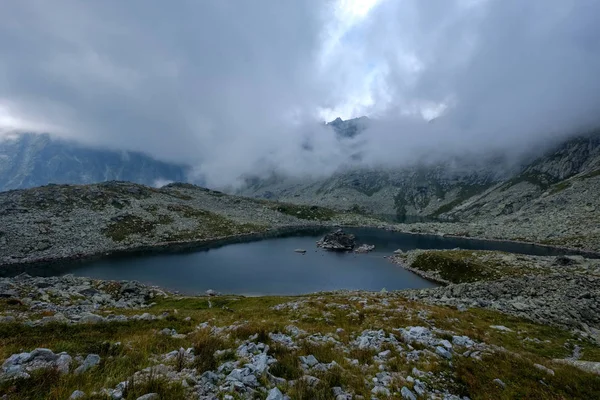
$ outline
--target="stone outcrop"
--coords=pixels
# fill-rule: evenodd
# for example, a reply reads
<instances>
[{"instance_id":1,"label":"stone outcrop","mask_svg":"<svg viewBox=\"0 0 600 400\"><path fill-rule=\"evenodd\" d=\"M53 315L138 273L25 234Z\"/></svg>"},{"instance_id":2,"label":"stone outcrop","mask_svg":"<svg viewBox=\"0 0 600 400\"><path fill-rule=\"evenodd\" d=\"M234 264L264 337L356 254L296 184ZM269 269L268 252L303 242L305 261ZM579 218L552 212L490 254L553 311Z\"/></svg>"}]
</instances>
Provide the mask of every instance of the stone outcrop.
<instances>
[{"instance_id":1,"label":"stone outcrop","mask_svg":"<svg viewBox=\"0 0 600 400\"><path fill-rule=\"evenodd\" d=\"M338 251L352 251L356 245L355 238L354 234L348 234L344 232L340 228L334 232L325 235L321 240L317 241L317 246L327 250Z\"/></svg>"},{"instance_id":2,"label":"stone outcrop","mask_svg":"<svg viewBox=\"0 0 600 400\"><path fill-rule=\"evenodd\" d=\"M579 330L600 339L600 276L580 273L557 273L545 275L537 275L518 277L509 277L494 281L454 284L438 288L400 292L405 296L411 299L424 301L435 304L469 307L479 307L493 309L541 323Z\"/></svg>"}]
</instances>

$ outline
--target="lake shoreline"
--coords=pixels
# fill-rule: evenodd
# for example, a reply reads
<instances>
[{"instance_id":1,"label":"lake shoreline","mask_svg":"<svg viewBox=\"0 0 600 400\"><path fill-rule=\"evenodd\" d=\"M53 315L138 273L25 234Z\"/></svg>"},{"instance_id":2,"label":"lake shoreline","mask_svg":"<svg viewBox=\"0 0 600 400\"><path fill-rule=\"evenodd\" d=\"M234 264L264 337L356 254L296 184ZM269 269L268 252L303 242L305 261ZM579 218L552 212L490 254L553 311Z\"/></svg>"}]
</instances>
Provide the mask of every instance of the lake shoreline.
<instances>
[{"instance_id":1,"label":"lake shoreline","mask_svg":"<svg viewBox=\"0 0 600 400\"><path fill-rule=\"evenodd\" d=\"M79 262L83 263L100 260L140 254L166 254L217 248L233 244L257 241L274 238L300 235L313 232L323 234L330 230L337 228L364 229L380 229L385 231L431 238L452 238L493 243L525 245L568 253L572 255L579 255L590 258L600 258L600 252L579 249L562 246L555 246L539 243L506 239L497 239L449 234L418 232L400 229L396 226L367 224L359 225L349 225L320 223L316 224L281 226L260 232L256 232L217 237L206 239L188 241L162 242L137 246L116 248L112 250L107 250L63 256L34 258L23 262L0 263L0 269L3 277L10 272L14 273L27 268L42 268L63 263L71 265ZM432 281L439 284L445 282Z\"/></svg>"}]
</instances>

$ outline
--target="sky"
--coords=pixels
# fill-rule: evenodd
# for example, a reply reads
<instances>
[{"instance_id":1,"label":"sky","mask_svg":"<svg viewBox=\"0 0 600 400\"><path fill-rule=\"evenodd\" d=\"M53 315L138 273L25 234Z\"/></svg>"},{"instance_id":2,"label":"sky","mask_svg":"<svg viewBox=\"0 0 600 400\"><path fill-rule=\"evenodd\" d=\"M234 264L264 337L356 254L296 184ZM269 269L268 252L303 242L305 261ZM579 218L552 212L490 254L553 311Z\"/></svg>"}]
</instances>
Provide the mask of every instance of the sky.
<instances>
[{"instance_id":1,"label":"sky","mask_svg":"<svg viewBox=\"0 0 600 400\"><path fill-rule=\"evenodd\" d=\"M0 2L0 134L17 131L46 132L95 146L145 152L162 160L192 164L193 174L213 186L236 184L246 175L268 176L273 170L288 175L322 176L349 164L352 150L360 147L364 166L401 166L424 160L466 154L482 155L492 151L519 153L542 148L559 139L600 126L600 26L596 20L600 12L599 0L270 0L250 1L216 0L167 2L158 0L109 0L90 2L72 0ZM345 119L364 115L371 117L370 128L356 139L341 141L323 123L339 116Z\"/></svg>"}]
</instances>

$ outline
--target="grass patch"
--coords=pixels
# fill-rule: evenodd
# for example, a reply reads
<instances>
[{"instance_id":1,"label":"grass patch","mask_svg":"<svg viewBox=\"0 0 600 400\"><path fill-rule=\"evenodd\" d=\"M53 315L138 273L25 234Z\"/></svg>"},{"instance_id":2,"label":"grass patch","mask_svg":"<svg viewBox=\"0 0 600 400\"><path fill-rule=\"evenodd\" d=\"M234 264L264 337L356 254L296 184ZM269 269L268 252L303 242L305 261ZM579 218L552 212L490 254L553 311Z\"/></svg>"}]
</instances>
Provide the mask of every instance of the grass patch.
<instances>
[{"instance_id":1,"label":"grass patch","mask_svg":"<svg viewBox=\"0 0 600 400\"><path fill-rule=\"evenodd\" d=\"M305 220L322 221L330 221L337 213L328 208L317 206L300 205L288 203L276 203L270 206L272 209L281 213Z\"/></svg>"},{"instance_id":2,"label":"grass patch","mask_svg":"<svg viewBox=\"0 0 600 400\"><path fill-rule=\"evenodd\" d=\"M561 182L560 182L551 186L550 190L550 194L556 194L561 192L565 190L571 186L571 182L567 181L563 181Z\"/></svg>"},{"instance_id":3,"label":"grass patch","mask_svg":"<svg viewBox=\"0 0 600 400\"><path fill-rule=\"evenodd\" d=\"M552 184L556 183L556 179L550 175L545 173L528 171L529 172L524 172L513 178L509 180L504 184L502 185L501 190L505 191L511 187L523 182L529 183L539 187L543 190L546 190Z\"/></svg>"},{"instance_id":4,"label":"grass patch","mask_svg":"<svg viewBox=\"0 0 600 400\"><path fill-rule=\"evenodd\" d=\"M277 344L274 344L270 350L271 355L277 359L277 362L271 366L270 371L274 376L286 379L287 380L292 380L297 379L304 375L304 372L301 367L297 351L290 350L288 347Z\"/></svg>"},{"instance_id":5,"label":"grass patch","mask_svg":"<svg viewBox=\"0 0 600 400\"><path fill-rule=\"evenodd\" d=\"M165 378L155 376L151 373L149 377L140 382L137 382L132 378L128 381L128 385L126 389L123 393L123 398L129 400L134 400L143 395L149 393L157 393L160 400L177 400L185 398L185 388L178 382L172 382ZM103 399L106 397L99 397Z\"/></svg>"},{"instance_id":6,"label":"grass patch","mask_svg":"<svg viewBox=\"0 0 600 400\"><path fill-rule=\"evenodd\" d=\"M418 254L412 263L411 267L424 272L433 273L446 281L453 283L458 283L473 282L483 280L490 280L499 278L503 275L493 263L484 263L478 258L472 256L473 251L431 251Z\"/></svg>"},{"instance_id":7,"label":"grass patch","mask_svg":"<svg viewBox=\"0 0 600 400\"><path fill-rule=\"evenodd\" d=\"M588 179L593 178L599 176L600 176L600 169L598 169L596 170L586 174L579 177L579 179Z\"/></svg>"},{"instance_id":8,"label":"grass patch","mask_svg":"<svg viewBox=\"0 0 600 400\"><path fill-rule=\"evenodd\" d=\"M178 213L182 217L195 220L197 224L195 229L189 230L178 231L165 238L166 241L181 241L198 240L222 236L229 236L241 234L245 234L264 231L268 228L262 225L246 223L237 223L223 216L207 211L183 205L168 205L170 211Z\"/></svg>"},{"instance_id":9,"label":"grass patch","mask_svg":"<svg viewBox=\"0 0 600 400\"><path fill-rule=\"evenodd\" d=\"M600 397L600 379L596 376L568 366L552 366L556 373L554 376L548 374L535 368L529 360L504 353L497 353L492 356L484 357L482 361L477 361L470 358L459 358L455 361L456 369L456 377L463 386L464 390L463 395L468 395L472 400L483 399L529 399L533 400L546 399L579 399L586 400ZM503 389L493 381L500 378L507 386Z\"/></svg>"},{"instance_id":10,"label":"grass patch","mask_svg":"<svg viewBox=\"0 0 600 400\"><path fill-rule=\"evenodd\" d=\"M216 351L223 350L228 348L227 343L222 339L216 336L212 335L206 330L195 335L194 343L193 347L195 356L194 363L194 367L201 373L210 370L215 370L218 366L218 360L215 354Z\"/></svg>"},{"instance_id":11,"label":"grass patch","mask_svg":"<svg viewBox=\"0 0 600 400\"><path fill-rule=\"evenodd\" d=\"M143 218L133 215L127 215L119 217L119 219L109 224L103 231L104 235L116 242L123 242L133 235L139 235L145 237L150 236L155 230L157 223L155 222L144 220Z\"/></svg>"},{"instance_id":12,"label":"grass patch","mask_svg":"<svg viewBox=\"0 0 600 400\"><path fill-rule=\"evenodd\" d=\"M470 198L484 191L489 188L492 184L474 184L472 185L461 186L460 190L456 199L448 203L441 206L435 211L430 215L433 217L438 217L442 214L446 213L452 210L457 206L461 204Z\"/></svg>"}]
</instances>

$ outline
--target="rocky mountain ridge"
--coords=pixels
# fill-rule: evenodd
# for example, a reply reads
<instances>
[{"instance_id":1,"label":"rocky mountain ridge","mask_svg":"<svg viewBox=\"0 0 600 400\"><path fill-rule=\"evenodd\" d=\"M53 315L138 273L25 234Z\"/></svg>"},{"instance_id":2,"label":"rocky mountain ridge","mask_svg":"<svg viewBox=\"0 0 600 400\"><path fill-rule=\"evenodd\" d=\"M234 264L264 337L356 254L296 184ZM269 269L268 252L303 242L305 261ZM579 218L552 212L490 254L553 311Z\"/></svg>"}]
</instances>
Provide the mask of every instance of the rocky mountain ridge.
<instances>
[{"instance_id":1,"label":"rocky mountain ridge","mask_svg":"<svg viewBox=\"0 0 600 400\"><path fill-rule=\"evenodd\" d=\"M186 181L187 166L163 162L141 153L117 151L90 147L65 140L54 138L47 134L19 133L9 138L0 139L0 191L34 187L54 183L83 184L117 180L128 181L153 186L175 181Z\"/></svg>"},{"instance_id":2,"label":"rocky mountain ridge","mask_svg":"<svg viewBox=\"0 0 600 400\"><path fill-rule=\"evenodd\" d=\"M566 141L522 167L512 164L502 157L481 161L451 161L429 166L416 166L399 169L351 169L340 172L331 177L315 181L296 179L280 179L269 181L253 181L238 194L304 204L317 204L341 210L358 210L399 222L442 219L448 221L475 221L479 217L486 218L503 214L512 214L541 197L549 191L555 193L571 186L573 180L585 181L586 177L592 177L600 172L600 131Z\"/></svg>"}]
</instances>

